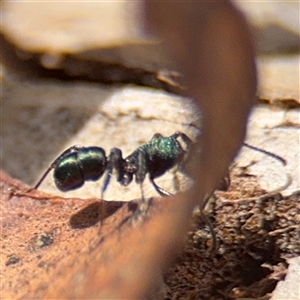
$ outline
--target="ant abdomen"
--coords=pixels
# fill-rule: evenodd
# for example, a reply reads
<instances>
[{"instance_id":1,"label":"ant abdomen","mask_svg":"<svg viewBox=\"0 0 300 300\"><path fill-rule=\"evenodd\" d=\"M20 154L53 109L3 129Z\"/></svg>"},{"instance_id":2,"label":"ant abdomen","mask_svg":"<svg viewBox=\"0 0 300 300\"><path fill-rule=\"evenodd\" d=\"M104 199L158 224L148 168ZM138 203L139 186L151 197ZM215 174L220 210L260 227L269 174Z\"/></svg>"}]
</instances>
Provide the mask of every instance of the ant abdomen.
<instances>
[{"instance_id":1,"label":"ant abdomen","mask_svg":"<svg viewBox=\"0 0 300 300\"><path fill-rule=\"evenodd\" d=\"M80 188L86 180L94 181L98 180L102 176L106 169L107 165L107 161L106 157L105 152L102 148L98 147L83 147L73 152L68 153L60 158L56 165L54 169L54 180L57 188L64 192Z\"/></svg>"}]
</instances>

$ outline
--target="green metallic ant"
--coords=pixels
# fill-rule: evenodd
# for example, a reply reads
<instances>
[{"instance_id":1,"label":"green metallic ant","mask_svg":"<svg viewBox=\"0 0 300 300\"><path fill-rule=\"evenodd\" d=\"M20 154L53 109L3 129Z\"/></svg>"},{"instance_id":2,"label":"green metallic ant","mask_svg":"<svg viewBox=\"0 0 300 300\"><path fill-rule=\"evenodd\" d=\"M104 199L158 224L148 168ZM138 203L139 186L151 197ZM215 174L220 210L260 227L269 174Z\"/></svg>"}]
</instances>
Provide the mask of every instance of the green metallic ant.
<instances>
[{"instance_id":1,"label":"green metallic ant","mask_svg":"<svg viewBox=\"0 0 300 300\"><path fill-rule=\"evenodd\" d=\"M163 175L163 174L177 165L183 169L183 165L188 157L190 147L194 143L188 136L178 131L168 137L164 137L157 132L149 142L141 146L131 154L124 159L121 150L117 148L112 148L109 155L107 157L103 148L99 147L84 147L75 145L65 150L50 166L43 175L34 188L37 189L51 170L54 169L54 180L57 188L64 192L80 188L87 180L96 181L102 177L106 171L106 176L101 191L102 199L104 193L108 186L114 171L116 172L117 180L122 186L127 186L132 182L134 175L136 183L141 185L144 181L147 174L151 183L157 192L162 196L171 196L171 194L160 187L154 182L154 179ZM179 142L177 138L181 138L185 146L185 150Z\"/></svg>"}]
</instances>

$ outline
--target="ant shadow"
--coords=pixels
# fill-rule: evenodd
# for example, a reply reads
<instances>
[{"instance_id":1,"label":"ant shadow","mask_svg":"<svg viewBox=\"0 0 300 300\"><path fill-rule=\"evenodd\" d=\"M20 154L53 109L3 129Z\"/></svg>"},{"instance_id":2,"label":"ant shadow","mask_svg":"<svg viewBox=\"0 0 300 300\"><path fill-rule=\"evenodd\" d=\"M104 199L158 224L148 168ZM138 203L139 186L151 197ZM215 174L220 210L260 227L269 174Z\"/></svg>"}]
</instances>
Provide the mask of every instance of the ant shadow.
<instances>
[{"instance_id":1,"label":"ant shadow","mask_svg":"<svg viewBox=\"0 0 300 300\"><path fill-rule=\"evenodd\" d=\"M133 213L135 212L138 206L137 203L133 202L109 201L105 201L105 203L99 202L98 201L89 205L81 210L75 214L70 218L70 226L74 229L82 229L90 227L95 225L99 222L103 222L106 219L110 217L114 214L126 204L127 204L128 210ZM105 205L104 212L105 212L103 216L101 216L102 208L103 203ZM122 223L124 223L124 219L123 221Z\"/></svg>"}]
</instances>

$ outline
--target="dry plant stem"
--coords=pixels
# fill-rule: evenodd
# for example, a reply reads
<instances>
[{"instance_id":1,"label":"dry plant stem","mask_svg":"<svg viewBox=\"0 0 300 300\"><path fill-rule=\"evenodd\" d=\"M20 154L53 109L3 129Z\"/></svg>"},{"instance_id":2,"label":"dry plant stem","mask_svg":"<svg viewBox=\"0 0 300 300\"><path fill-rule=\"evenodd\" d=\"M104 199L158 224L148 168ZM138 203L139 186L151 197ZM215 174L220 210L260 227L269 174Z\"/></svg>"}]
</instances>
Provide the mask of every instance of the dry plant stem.
<instances>
[{"instance_id":1,"label":"dry plant stem","mask_svg":"<svg viewBox=\"0 0 300 300\"><path fill-rule=\"evenodd\" d=\"M202 212L206 202L205 193L210 194L224 175L231 161L235 155L244 138L248 113L255 100L256 84L256 70L254 60L254 52L247 25L242 17L229 2L215 3L205 3L201 2L185 3L179 2L171 3L148 1L147 5L148 18L152 21L151 26L160 36L165 37L166 46L170 49L170 53L185 75L188 83L188 94L198 102L204 116L204 131L200 141L203 149L201 162L199 159L199 168L194 169L196 187L190 195L190 208L200 202L202 216L211 229L209 221ZM217 247L216 239L212 231L214 241L212 251ZM222 127L223 134L219 134Z\"/></svg>"},{"instance_id":2,"label":"dry plant stem","mask_svg":"<svg viewBox=\"0 0 300 300\"><path fill-rule=\"evenodd\" d=\"M202 136L201 145L203 146L202 159L199 163L200 168L195 171L196 188L190 201L193 205L203 199L204 189L209 194L224 175L229 164L235 155L244 138L247 118L251 107L254 102L257 82L256 77L256 70L254 60L254 51L248 27L240 13L228 1L218 2L165 2L147 1L147 11L150 25L164 38L171 55L183 72L188 84L188 94L194 98L201 108L204 118L204 131Z\"/></svg>"}]
</instances>

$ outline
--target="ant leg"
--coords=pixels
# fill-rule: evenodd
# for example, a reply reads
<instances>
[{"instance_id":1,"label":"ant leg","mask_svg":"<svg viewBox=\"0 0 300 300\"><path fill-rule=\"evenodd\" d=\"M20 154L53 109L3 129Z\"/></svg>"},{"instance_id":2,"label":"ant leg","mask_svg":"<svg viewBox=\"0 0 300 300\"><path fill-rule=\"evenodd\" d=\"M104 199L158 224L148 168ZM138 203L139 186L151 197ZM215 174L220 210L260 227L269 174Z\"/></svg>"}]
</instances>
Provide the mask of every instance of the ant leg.
<instances>
[{"instance_id":1,"label":"ant leg","mask_svg":"<svg viewBox=\"0 0 300 300\"><path fill-rule=\"evenodd\" d=\"M185 168L185 164L187 161L188 156L191 149L194 143L187 135L179 131L176 131L172 136L177 139L179 136L185 144L186 148L185 154L183 159L178 168L183 174L188 175L188 173ZM217 239L214 230L213 226L211 222L204 212L204 209L209 200L213 194L213 191L212 193L205 197L203 203L200 207L200 213L201 217L203 220L207 225L212 235L213 242L213 246L211 248L211 252L214 253L216 252L218 245ZM157 185L156 186L153 180L152 181L153 185L160 189ZM160 193L159 189L157 191ZM167 191L162 191L165 192Z\"/></svg>"},{"instance_id":2,"label":"ant leg","mask_svg":"<svg viewBox=\"0 0 300 300\"><path fill-rule=\"evenodd\" d=\"M141 195L141 205L139 208L139 212L145 214L148 210L149 206L145 198L143 190L143 184L147 171L148 173L148 168L146 158L146 156L143 150L139 149L137 155L137 169L135 175L136 179L136 183L140 185ZM155 134L152 139L155 139L156 134Z\"/></svg>"},{"instance_id":3,"label":"ant leg","mask_svg":"<svg viewBox=\"0 0 300 300\"><path fill-rule=\"evenodd\" d=\"M110 166L101 189L101 194L100 199L101 199L99 211L98 211L100 222L101 227L102 227L106 213L106 207L104 201L104 193L107 187L112 176L112 172L113 170L112 166Z\"/></svg>"},{"instance_id":4,"label":"ant leg","mask_svg":"<svg viewBox=\"0 0 300 300\"><path fill-rule=\"evenodd\" d=\"M200 206L200 215L205 224L209 227L209 231L211 232L213 244L210 250L212 255L215 254L218 248L218 241L215 233L214 228L211 221L210 220L204 212L205 207L212 196L214 196L214 192L211 193L206 195L203 202Z\"/></svg>"},{"instance_id":5,"label":"ant leg","mask_svg":"<svg viewBox=\"0 0 300 300\"><path fill-rule=\"evenodd\" d=\"M187 148L187 151L188 153L191 147L194 143L187 135L182 132L178 131L176 132L171 136L174 137L176 140L179 136L182 139L185 144Z\"/></svg>"},{"instance_id":6,"label":"ant leg","mask_svg":"<svg viewBox=\"0 0 300 300\"><path fill-rule=\"evenodd\" d=\"M185 145L184 153L183 157L179 163L178 168L179 171L183 174L187 176L189 176L189 172L186 170L186 166L188 162L189 155L192 147L194 144L194 142L185 134L181 132L177 131L171 136L176 139L179 137L180 137Z\"/></svg>"},{"instance_id":7,"label":"ant leg","mask_svg":"<svg viewBox=\"0 0 300 300\"><path fill-rule=\"evenodd\" d=\"M154 140L159 139L163 137L163 135L159 133L155 133L151 139L152 140Z\"/></svg>"},{"instance_id":8,"label":"ant leg","mask_svg":"<svg viewBox=\"0 0 300 300\"><path fill-rule=\"evenodd\" d=\"M135 176L136 176L136 183L141 184L142 184L145 178L146 174L148 171L148 169L146 157L145 152L144 154L143 150L139 149L138 151L137 162L137 168Z\"/></svg>"},{"instance_id":9,"label":"ant leg","mask_svg":"<svg viewBox=\"0 0 300 300\"><path fill-rule=\"evenodd\" d=\"M75 145L73 146L72 146L67 149L58 156L48 168L45 172L41 177L40 179L33 188L34 189L38 189L38 188L44 180L50 171L55 168L58 162L66 155L72 152L78 151L84 148L83 146Z\"/></svg>"},{"instance_id":10,"label":"ant leg","mask_svg":"<svg viewBox=\"0 0 300 300\"><path fill-rule=\"evenodd\" d=\"M147 165L146 158L145 154L140 150L138 154L138 168L136 174L136 181L138 184L142 184L148 171ZM154 177L153 179L149 173L149 180L155 189L160 195L164 197L167 196L173 196L173 195L157 185L154 181Z\"/></svg>"},{"instance_id":11,"label":"ant leg","mask_svg":"<svg viewBox=\"0 0 300 300\"><path fill-rule=\"evenodd\" d=\"M98 212L100 221L101 228L102 227L104 220L104 219L106 215L106 207L104 201L104 193L107 187L112 176L112 172L113 170L112 166L110 166L104 181L104 183L101 189L101 194L100 198L101 200L100 204L100 208Z\"/></svg>"},{"instance_id":12,"label":"ant leg","mask_svg":"<svg viewBox=\"0 0 300 300\"><path fill-rule=\"evenodd\" d=\"M169 196L173 196L173 194L168 192L162 188L160 187L155 183L153 178L149 177L149 179L151 183L154 187L157 192L162 196L164 197Z\"/></svg>"},{"instance_id":13,"label":"ant leg","mask_svg":"<svg viewBox=\"0 0 300 300\"><path fill-rule=\"evenodd\" d=\"M113 168L111 165L108 170L103 184L101 190L101 198L103 201L104 194L109 184L110 180L112 176Z\"/></svg>"},{"instance_id":14,"label":"ant leg","mask_svg":"<svg viewBox=\"0 0 300 300\"><path fill-rule=\"evenodd\" d=\"M124 169L123 171L124 160L122 156L122 152L120 149L116 148L112 148L108 157L108 171L104 181L104 183L101 190L101 197L103 198L104 193L106 190L109 184L111 178L113 174L113 168L114 170L115 168L118 173L118 179L117 177L118 182L121 182L124 176Z\"/></svg>"},{"instance_id":15,"label":"ant leg","mask_svg":"<svg viewBox=\"0 0 300 300\"><path fill-rule=\"evenodd\" d=\"M137 210L136 210L134 219L136 219L147 214L150 204L145 198L143 188L143 183L145 179L145 177L148 171L146 156L143 150L139 149L137 153L137 157L136 166L137 168L135 174L136 183L139 184L141 192L141 202L138 206ZM155 139L156 134L155 134L152 139Z\"/></svg>"},{"instance_id":16,"label":"ant leg","mask_svg":"<svg viewBox=\"0 0 300 300\"><path fill-rule=\"evenodd\" d=\"M203 203L200 207L200 213L201 217L203 220L207 225L208 226L211 233L213 242L213 247L212 245L211 250L211 251L213 255L216 251L218 246L218 242L214 230L213 226L210 220L206 215L204 212L204 209L207 204L209 200L212 196L214 192L212 192L205 197ZM183 160L182 161L179 166L179 170L184 174L188 174L188 173L185 168L185 164L187 160L190 150L194 144L192 140L185 134L181 132L178 131L173 134L174 139L179 137L182 139L186 146L186 153Z\"/></svg>"},{"instance_id":17,"label":"ant leg","mask_svg":"<svg viewBox=\"0 0 300 300\"><path fill-rule=\"evenodd\" d=\"M101 205L100 209L101 221L101 225L103 225L103 221L106 214L106 207L104 201L104 194L108 186L110 181L113 174L113 170L116 169L118 173L118 182L119 180L120 182L124 172L122 168L124 160L122 157L122 153L120 149L116 148L112 148L109 155L108 160L108 169L106 177L105 177L103 185L101 189Z\"/></svg>"}]
</instances>

